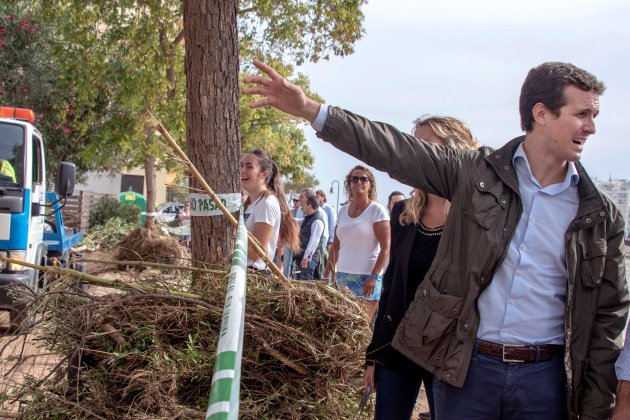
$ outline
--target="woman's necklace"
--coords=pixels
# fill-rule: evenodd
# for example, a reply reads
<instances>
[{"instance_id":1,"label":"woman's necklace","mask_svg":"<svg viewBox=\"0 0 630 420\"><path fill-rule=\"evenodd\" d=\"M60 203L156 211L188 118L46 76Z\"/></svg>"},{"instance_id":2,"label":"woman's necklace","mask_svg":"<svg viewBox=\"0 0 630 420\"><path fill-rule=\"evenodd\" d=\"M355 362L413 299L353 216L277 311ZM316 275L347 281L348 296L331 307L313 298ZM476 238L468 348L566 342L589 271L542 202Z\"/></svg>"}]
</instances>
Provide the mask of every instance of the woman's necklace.
<instances>
[{"instance_id":1,"label":"woman's necklace","mask_svg":"<svg viewBox=\"0 0 630 420\"><path fill-rule=\"evenodd\" d=\"M443 230L444 226L440 226L435 228L429 228L425 226L421 221L417 226L417 230L421 235L429 237L437 236L441 235Z\"/></svg>"}]
</instances>

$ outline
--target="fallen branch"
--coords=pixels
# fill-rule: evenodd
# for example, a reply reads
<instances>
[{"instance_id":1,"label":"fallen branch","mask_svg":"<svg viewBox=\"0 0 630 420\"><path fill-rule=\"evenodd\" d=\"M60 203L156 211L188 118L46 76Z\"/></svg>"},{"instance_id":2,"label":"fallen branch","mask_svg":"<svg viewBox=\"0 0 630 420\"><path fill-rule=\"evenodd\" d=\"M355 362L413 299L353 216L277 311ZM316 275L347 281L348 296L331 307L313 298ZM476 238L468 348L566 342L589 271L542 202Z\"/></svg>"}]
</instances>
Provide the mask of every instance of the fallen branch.
<instances>
[{"instance_id":1,"label":"fallen branch","mask_svg":"<svg viewBox=\"0 0 630 420\"><path fill-rule=\"evenodd\" d=\"M104 264L126 266L144 266L156 268L173 269L191 271L204 273L217 274L227 274L227 271L223 270L217 270L201 268L182 266L171 264L136 261L125 261L108 259L108 260L88 258L78 258L77 261Z\"/></svg>"}]
</instances>

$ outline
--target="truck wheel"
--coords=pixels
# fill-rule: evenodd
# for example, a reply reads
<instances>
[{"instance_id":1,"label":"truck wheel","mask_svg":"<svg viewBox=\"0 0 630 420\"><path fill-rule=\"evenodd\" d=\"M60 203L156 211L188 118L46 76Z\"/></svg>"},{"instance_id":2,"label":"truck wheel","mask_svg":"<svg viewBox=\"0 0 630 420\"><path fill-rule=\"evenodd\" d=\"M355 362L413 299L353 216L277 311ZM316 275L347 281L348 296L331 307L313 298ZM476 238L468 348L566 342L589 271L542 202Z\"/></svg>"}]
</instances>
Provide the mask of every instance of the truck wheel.
<instances>
[{"instance_id":1,"label":"truck wheel","mask_svg":"<svg viewBox=\"0 0 630 420\"><path fill-rule=\"evenodd\" d=\"M81 273L87 273L87 263L83 261L79 262L76 260L84 257L84 253L74 253L71 257L71 268ZM89 282L80 282L80 289L85 292L87 292L89 288Z\"/></svg>"},{"instance_id":2,"label":"truck wheel","mask_svg":"<svg viewBox=\"0 0 630 420\"><path fill-rule=\"evenodd\" d=\"M42 290L47 286L48 282L48 273L45 271L36 270L34 274L37 280L37 283L38 289ZM41 266L45 267L47 266L47 262L46 258L42 258L41 262L40 263Z\"/></svg>"}]
</instances>

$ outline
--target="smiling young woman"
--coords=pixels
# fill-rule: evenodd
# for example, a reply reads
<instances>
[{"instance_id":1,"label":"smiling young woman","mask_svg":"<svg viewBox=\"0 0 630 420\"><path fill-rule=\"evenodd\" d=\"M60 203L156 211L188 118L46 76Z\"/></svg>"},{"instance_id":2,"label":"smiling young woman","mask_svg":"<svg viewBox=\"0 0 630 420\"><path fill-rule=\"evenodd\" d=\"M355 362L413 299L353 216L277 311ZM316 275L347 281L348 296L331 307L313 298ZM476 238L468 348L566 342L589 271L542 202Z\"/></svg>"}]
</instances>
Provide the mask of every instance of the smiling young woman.
<instances>
[{"instance_id":1,"label":"smiling young woman","mask_svg":"<svg viewBox=\"0 0 630 420\"><path fill-rule=\"evenodd\" d=\"M281 182L281 177L277 165L266 152L256 148L241 157L240 168L241 186L248 196L244 204L245 209L244 214L245 226L258 240L266 252L269 259L273 259L277 248L279 238L294 251L299 250L299 227L286 202ZM268 270L266 263L258 257L251 246L248 250L248 266L258 270Z\"/></svg>"}]
</instances>

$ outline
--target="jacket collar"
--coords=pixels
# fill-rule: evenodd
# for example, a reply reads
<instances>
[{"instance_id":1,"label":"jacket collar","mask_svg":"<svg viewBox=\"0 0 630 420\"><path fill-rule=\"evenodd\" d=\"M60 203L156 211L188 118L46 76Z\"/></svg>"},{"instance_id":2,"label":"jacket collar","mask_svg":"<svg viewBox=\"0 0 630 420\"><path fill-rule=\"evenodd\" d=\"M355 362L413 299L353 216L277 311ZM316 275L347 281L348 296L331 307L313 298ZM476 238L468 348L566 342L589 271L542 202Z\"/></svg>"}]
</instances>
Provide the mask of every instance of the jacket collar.
<instances>
[{"instance_id":1,"label":"jacket collar","mask_svg":"<svg viewBox=\"0 0 630 420\"><path fill-rule=\"evenodd\" d=\"M518 179L515 168L513 164L513 157L519 145L525 140L525 136L520 136L513 139L500 148L484 155L485 160L493 167L496 173L502 181L517 193L519 193ZM577 185L580 201L576 219L582 217L595 211L600 211L599 216L605 216L605 203L600 193L582 165L579 161L574 163L579 177L579 181Z\"/></svg>"},{"instance_id":2,"label":"jacket collar","mask_svg":"<svg viewBox=\"0 0 630 420\"><path fill-rule=\"evenodd\" d=\"M494 169L496 173L501 180L518 194L520 195L519 190L517 174L513 162L513 157L518 147L524 140L526 136L520 136L510 141L500 148L485 155L485 159Z\"/></svg>"}]
</instances>

